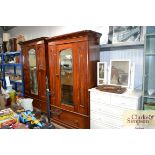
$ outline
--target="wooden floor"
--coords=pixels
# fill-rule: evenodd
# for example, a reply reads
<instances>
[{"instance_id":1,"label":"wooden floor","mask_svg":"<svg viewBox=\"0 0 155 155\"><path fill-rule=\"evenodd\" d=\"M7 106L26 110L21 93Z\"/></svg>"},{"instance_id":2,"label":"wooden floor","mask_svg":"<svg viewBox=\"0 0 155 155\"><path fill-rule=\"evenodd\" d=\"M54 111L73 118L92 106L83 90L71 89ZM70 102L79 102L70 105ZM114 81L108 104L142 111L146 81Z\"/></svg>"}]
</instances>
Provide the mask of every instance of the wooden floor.
<instances>
[{"instance_id":1,"label":"wooden floor","mask_svg":"<svg viewBox=\"0 0 155 155\"><path fill-rule=\"evenodd\" d=\"M56 129L67 129L55 123L51 123L55 126Z\"/></svg>"}]
</instances>

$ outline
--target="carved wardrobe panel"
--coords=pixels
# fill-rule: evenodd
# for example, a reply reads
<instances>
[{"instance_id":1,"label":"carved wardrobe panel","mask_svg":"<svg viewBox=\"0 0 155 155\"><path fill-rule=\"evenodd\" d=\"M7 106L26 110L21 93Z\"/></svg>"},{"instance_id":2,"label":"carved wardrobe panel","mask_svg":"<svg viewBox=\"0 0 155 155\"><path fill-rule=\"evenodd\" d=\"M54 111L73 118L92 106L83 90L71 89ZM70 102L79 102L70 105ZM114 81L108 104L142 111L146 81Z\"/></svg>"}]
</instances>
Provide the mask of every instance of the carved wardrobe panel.
<instances>
[{"instance_id":1,"label":"carved wardrobe panel","mask_svg":"<svg viewBox=\"0 0 155 155\"><path fill-rule=\"evenodd\" d=\"M48 69L50 85L51 97L51 108L53 113L52 120L56 123L68 128L90 128L90 113L89 94L88 89L96 86L97 85L96 81L97 77L97 63L99 60L100 53L99 52L99 42L101 34L93 31L79 31L81 32L76 32L47 39L48 45Z\"/></svg>"},{"instance_id":2,"label":"carved wardrobe panel","mask_svg":"<svg viewBox=\"0 0 155 155\"><path fill-rule=\"evenodd\" d=\"M38 108L42 110L42 111L46 111L47 110L46 99L46 51L47 45L45 40L46 38L42 37L44 38L39 38L23 42L22 44L23 62L24 83L25 97L29 97L34 99L33 104L33 106Z\"/></svg>"}]
</instances>

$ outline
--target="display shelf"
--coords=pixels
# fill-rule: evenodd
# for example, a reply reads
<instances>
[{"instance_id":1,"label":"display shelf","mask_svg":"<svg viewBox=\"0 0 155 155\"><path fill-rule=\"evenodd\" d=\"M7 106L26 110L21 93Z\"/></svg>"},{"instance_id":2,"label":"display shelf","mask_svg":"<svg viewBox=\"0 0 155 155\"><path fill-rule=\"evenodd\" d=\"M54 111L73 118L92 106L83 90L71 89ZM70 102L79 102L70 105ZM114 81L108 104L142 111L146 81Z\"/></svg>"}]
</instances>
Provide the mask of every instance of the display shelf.
<instances>
[{"instance_id":1,"label":"display shelf","mask_svg":"<svg viewBox=\"0 0 155 155\"><path fill-rule=\"evenodd\" d=\"M129 42L127 43L123 42L125 43L121 43L109 44L102 44L100 47L100 51L110 50L114 50L126 48L131 49L136 47L139 48L144 47L144 42Z\"/></svg>"},{"instance_id":2,"label":"display shelf","mask_svg":"<svg viewBox=\"0 0 155 155\"><path fill-rule=\"evenodd\" d=\"M5 63L0 65L5 66L16 66L14 67L18 66L22 66L22 64L18 63Z\"/></svg>"},{"instance_id":3,"label":"display shelf","mask_svg":"<svg viewBox=\"0 0 155 155\"><path fill-rule=\"evenodd\" d=\"M16 71L18 66L19 71L20 69L21 71L21 75L20 75L22 79L21 81L10 80L10 81L14 86L15 91L17 92L18 90L18 84L21 88L21 92L19 92L23 95L21 96L24 96L24 85L23 78L22 63L22 53L21 51L18 51L14 52L10 52L0 53L1 58L1 62L3 63L0 64L1 68L2 76L1 80L3 81L3 86L6 90L6 85L5 76L7 75L5 75L7 71L6 71L8 66L9 68L10 66L14 68L12 68L13 70L13 75L15 76L17 75ZM14 57L19 56L19 62L21 63L5 63L5 57L10 57L10 56ZM7 76L9 76L8 74Z\"/></svg>"},{"instance_id":4,"label":"display shelf","mask_svg":"<svg viewBox=\"0 0 155 155\"><path fill-rule=\"evenodd\" d=\"M155 110L155 103L150 103L152 104L148 103L144 103L144 109L147 110Z\"/></svg>"},{"instance_id":5,"label":"display shelf","mask_svg":"<svg viewBox=\"0 0 155 155\"><path fill-rule=\"evenodd\" d=\"M10 52L0 53L0 55L5 55L3 56L12 55L20 55L20 51L15 51L17 52Z\"/></svg>"},{"instance_id":6,"label":"display shelf","mask_svg":"<svg viewBox=\"0 0 155 155\"><path fill-rule=\"evenodd\" d=\"M18 81L10 80L10 82L20 84L22 84L22 81Z\"/></svg>"},{"instance_id":7,"label":"display shelf","mask_svg":"<svg viewBox=\"0 0 155 155\"><path fill-rule=\"evenodd\" d=\"M8 75L6 76L13 76L11 75L16 76L20 76L21 78L21 74L17 73L16 74L14 73L8 72L10 73L6 72L4 73Z\"/></svg>"},{"instance_id":8,"label":"display shelf","mask_svg":"<svg viewBox=\"0 0 155 155\"><path fill-rule=\"evenodd\" d=\"M154 95L150 95L146 94L142 97L149 98L155 99L155 93Z\"/></svg>"},{"instance_id":9,"label":"display shelf","mask_svg":"<svg viewBox=\"0 0 155 155\"><path fill-rule=\"evenodd\" d=\"M147 56L155 56L155 53L143 53Z\"/></svg>"},{"instance_id":10,"label":"display shelf","mask_svg":"<svg viewBox=\"0 0 155 155\"><path fill-rule=\"evenodd\" d=\"M142 100L143 108L144 110L155 109L155 94L151 95L148 94L148 90L155 90L155 72L154 68L155 64L155 34L148 34L145 36L144 53L144 65L143 69L144 67L143 75L144 73L143 80L143 95ZM149 104L145 104L147 103L151 103L151 105Z\"/></svg>"}]
</instances>

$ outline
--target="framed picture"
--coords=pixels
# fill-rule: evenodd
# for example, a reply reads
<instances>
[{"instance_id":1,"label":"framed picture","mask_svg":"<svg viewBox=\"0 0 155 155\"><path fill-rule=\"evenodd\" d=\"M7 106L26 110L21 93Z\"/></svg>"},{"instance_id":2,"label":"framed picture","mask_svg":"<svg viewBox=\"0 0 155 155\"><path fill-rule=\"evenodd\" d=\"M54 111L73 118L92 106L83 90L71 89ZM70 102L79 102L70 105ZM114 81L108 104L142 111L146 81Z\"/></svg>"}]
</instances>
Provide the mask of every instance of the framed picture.
<instances>
[{"instance_id":1,"label":"framed picture","mask_svg":"<svg viewBox=\"0 0 155 155\"><path fill-rule=\"evenodd\" d=\"M144 36L143 27L141 26L110 26L109 29L109 43L113 43L113 44L117 43L130 42L141 42L139 41L143 40L143 34Z\"/></svg>"},{"instance_id":2,"label":"framed picture","mask_svg":"<svg viewBox=\"0 0 155 155\"><path fill-rule=\"evenodd\" d=\"M97 85L102 85L107 83L107 63L105 62L98 62L97 65Z\"/></svg>"},{"instance_id":3,"label":"framed picture","mask_svg":"<svg viewBox=\"0 0 155 155\"><path fill-rule=\"evenodd\" d=\"M120 59L122 60L110 60L110 69L109 84L114 85L123 86L129 88L130 84L130 68L131 64L130 60L126 60Z\"/></svg>"}]
</instances>

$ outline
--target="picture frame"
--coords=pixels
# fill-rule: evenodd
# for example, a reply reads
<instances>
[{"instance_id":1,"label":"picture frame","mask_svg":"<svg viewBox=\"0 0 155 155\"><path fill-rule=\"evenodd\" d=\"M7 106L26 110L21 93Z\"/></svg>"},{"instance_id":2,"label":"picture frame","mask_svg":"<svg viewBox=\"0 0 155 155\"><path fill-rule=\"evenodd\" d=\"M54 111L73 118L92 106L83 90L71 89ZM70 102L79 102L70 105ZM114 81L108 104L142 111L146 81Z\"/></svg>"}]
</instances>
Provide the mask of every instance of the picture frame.
<instances>
[{"instance_id":1,"label":"picture frame","mask_svg":"<svg viewBox=\"0 0 155 155\"><path fill-rule=\"evenodd\" d=\"M120 43L126 43L124 42L128 43L137 42L143 41L144 30L143 26L110 26L109 29L109 43L115 44Z\"/></svg>"},{"instance_id":2,"label":"picture frame","mask_svg":"<svg viewBox=\"0 0 155 155\"><path fill-rule=\"evenodd\" d=\"M108 81L110 85L115 85L124 87L128 88L130 87L131 79L131 61L126 59L120 59L122 60L116 59L112 59L114 60L110 60L110 66L109 79Z\"/></svg>"},{"instance_id":3,"label":"picture frame","mask_svg":"<svg viewBox=\"0 0 155 155\"><path fill-rule=\"evenodd\" d=\"M100 85L107 84L107 63L105 62L97 62L97 85Z\"/></svg>"}]
</instances>

